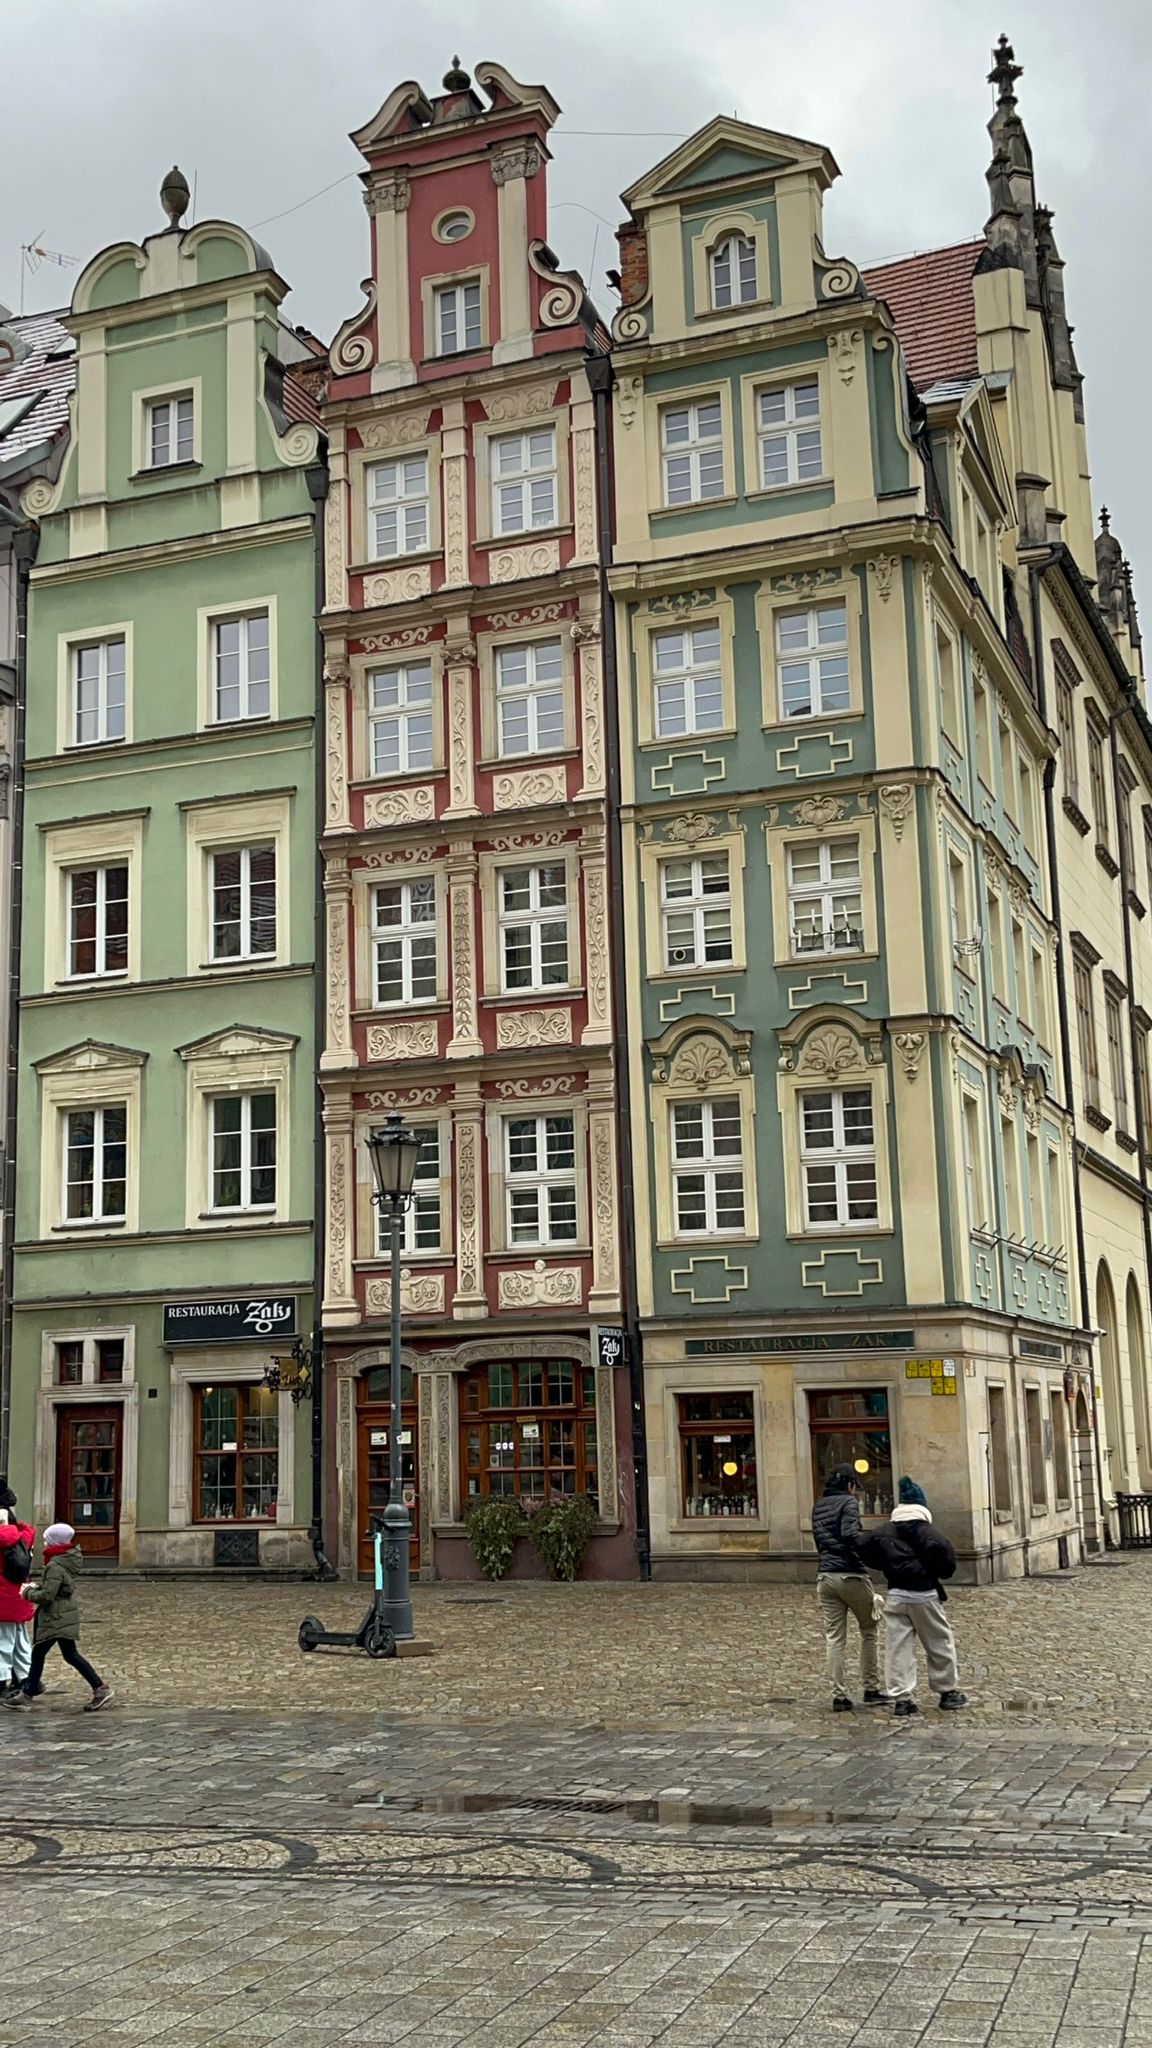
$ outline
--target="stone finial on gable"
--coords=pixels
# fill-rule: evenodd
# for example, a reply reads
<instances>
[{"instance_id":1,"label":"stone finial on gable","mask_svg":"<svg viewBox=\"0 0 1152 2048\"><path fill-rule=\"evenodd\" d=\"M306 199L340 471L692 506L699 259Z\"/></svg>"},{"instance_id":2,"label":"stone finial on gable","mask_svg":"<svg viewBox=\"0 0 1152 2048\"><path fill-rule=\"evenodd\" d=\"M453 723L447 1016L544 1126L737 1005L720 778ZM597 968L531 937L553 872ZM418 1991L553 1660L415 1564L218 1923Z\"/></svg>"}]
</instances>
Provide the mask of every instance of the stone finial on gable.
<instances>
[{"instance_id":1,"label":"stone finial on gable","mask_svg":"<svg viewBox=\"0 0 1152 2048\"><path fill-rule=\"evenodd\" d=\"M160 188L161 204L168 217L170 229L177 230L190 202L190 187L178 167L174 166L166 176Z\"/></svg>"}]
</instances>

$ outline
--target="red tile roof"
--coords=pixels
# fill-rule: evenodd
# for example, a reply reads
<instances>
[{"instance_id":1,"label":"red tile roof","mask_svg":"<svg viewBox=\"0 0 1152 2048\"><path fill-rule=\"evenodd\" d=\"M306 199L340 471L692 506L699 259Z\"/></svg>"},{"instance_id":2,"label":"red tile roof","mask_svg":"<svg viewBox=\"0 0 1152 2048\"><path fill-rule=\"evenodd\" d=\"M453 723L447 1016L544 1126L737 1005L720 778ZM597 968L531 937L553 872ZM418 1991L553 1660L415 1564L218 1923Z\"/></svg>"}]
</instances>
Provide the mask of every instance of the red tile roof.
<instances>
[{"instance_id":1,"label":"red tile roof","mask_svg":"<svg viewBox=\"0 0 1152 2048\"><path fill-rule=\"evenodd\" d=\"M303 423L323 429L324 423L322 409L326 364L315 370L306 365L291 364L286 367L283 384L283 407L285 415L290 421Z\"/></svg>"},{"instance_id":2,"label":"red tile roof","mask_svg":"<svg viewBox=\"0 0 1152 2048\"><path fill-rule=\"evenodd\" d=\"M977 258L985 246L981 239L941 248L865 269L861 275L869 292L889 304L914 383L922 390L941 380L978 374L974 304L971 280Z\"/></svg>"}]
</instances>

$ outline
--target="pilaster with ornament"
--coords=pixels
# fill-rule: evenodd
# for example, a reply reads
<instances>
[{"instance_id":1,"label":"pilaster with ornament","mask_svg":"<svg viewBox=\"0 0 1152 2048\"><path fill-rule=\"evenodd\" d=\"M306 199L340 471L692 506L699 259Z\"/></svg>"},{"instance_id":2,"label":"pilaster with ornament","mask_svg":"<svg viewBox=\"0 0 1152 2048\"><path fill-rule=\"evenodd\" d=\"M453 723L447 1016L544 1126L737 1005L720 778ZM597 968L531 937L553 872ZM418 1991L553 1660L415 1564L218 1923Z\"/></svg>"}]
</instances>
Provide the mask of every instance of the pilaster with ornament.
<instances>
[{"instance_id":1,"label":"pilaster with ornament","mask_svg":"<svg viewBox=\"0 0 1152 2048\"><path fill-rule=\"evenodd\" d=\"M608 897L606 846L603 832L585 830L580 853L583 883L585 969L588 1015L582 1038L583 1045L606 1045L612 1042L612 1025L609 986Z\"/></svg>"},{"instance_id":2,"label":"pilaster with ornament","mask_svg":"<svg viewBox=\"0 0 1152 2048\"><path fill-rule=\"evenodd\" d=\"M619 1208L616 1148L616 1121L612 1080L607 1077L590 1082L588 1093L588 1117L590 1216L593 1259L592 1282L588 1303L590 1314L607 1316L620 1312L620 1282L617 1227Z\"/></svg>"},{"instance_id":3,"label":"pilaster with ornament","mask_svg":"<svg viewBox=\"0 0 1152 2048\"><path fill-rule=\"evenodd\" d=\"M446 1048L446 1056L451 1059L479 1057L483 1049L478 1030L478 972L475 913L477 862L474 848L470 841L452 841L450 845L447 869L449 899L448 912L451 980L452 1036Z\"/></svg>"},{"instance_id":4,"label":"pilaster with ornament","mask_svg":"<svg viewBox=\"0 0 1152 2048\"><path fill-rule=\"evenodd\" d=\"M457 626L451 627L444 648L448 698L448 736L449 804L444 815L450 818L476 815L479 809L475 799L475 759L473 713L473 667L476 660L476 646L469 633Z\"/></svg>"},{"instance_id":5,"label":"pilaster with ornament","mask_svg":"<svg viewBox=\"0 0 1152 2048\"><path fill-rule=\"evenodd\" d=\"M929 1008L928 965L923 925L923 883L917 815L917 785L911 781L881 782L869 797L877 818L881 859L875 872L884 889L884 925L889 933L900 932L900 944L888 947L887 964L890 1009L894 1015L918 1015Z\"/></svg>"},{"instance_id":6,"label":"pilaster with ornament","mask_svg":"<svg viewBox=\"0 0 1152 2048\"><path fill-rule=\"evenodd\" d=\"M348 606L348 469L343 427L334 426L329 439L329 487L325 503L324 522L325 591L324 608L327 612L341 612Z\"/></svg>"},{"instance_id":7,"label":"pilaster with ornament","mask_svg":"<svg viewBox=\"0 0 1152 2048\"><path fill-rule=\"evenodd\" d=\"M876 479L873 468L872 437L868 428L868 379L864 356L865 337L859 326L847 326L828 335L829 369L825 384L829 419L829 442L836 452L835 466L837 498L846 504L867 504L876 495Z\"/></svg>"},{"instance_id":8,"label":"pilaster with ornament","mask_svg":"<svg viewBox=\"0 0 1152 2048\"><path fill-rule=\"evenodd\" d=\"M324 879L326 942L326 1042L319 1061L321 1070L343 1069L354 1064L355 1056L351 1035L351 978L350 923L352 911L352 883L346 858L337 855L327 861Z\"/></svg>"},{"instance_id":9,"label":"pilaster with ornament","mask_svg":"<svg viewBox=\"0 0 1152 2048\"><path fill-rule=\"evenodd\" d=\"M895 1123L895 1150L891 1177L900 1190L900 1208L903 1221L903 1258L907 1299L911 1303L937 1302L945 1297L944 1246L947 1213L952 1204L942 1197L948 1176L941 1177L936 1114L936 1088L932 1054L933 1036L927 1017L904 1018L891 1032L892 1056L890 1062ZM968 1257L968 1247L962 1232L955 1248L962 1261ZM957 1214L965 1214L965 1192L958 1189Z\"/></svg>"},{"instance_id":10,"label":"pilaster with ornament","mask_svg":"<svg viewBox=\"0 0 1152 2048\"><path fill-rule=\"evenodd\" d=\"M411 182L404 172L378 173L365 192L364 199L373 224L378 360L372 374L373 390L397 389L416 382L410 335L407 216L411 198Z\"/></svg>"},{"instance_id":11,"label":"pilaster with ornament","mask_svg":"<svg viewBox=\"0 0 1152 2048\"><path fill-rule=\"evenodd\" d=\"M326 1203L323 1318L326 1326L348 1325L360 1319L354 1284L355 1159L353 1110L350 1096L329 1097L323 1111L327 1199Z\"/></svg>"},{"instance_id":12,"label":"pilaster with ornament","mask_svg":"<svg viewBox=\"0 0 1152 2048\"><path fill-rule=\"evenodd\" d=\"M469 585L467 506L467 437L463 400L449 400L444 407L441 449L441 464L445 589L459 589Z\"/></svg>"},{"instance_id":13,"label":"pilaster with ornament","mask_svg":"<svg viewBox=\"0 0 1152 2048\"><path fill-rule=\"evenodd\" d=\"M602 628L599 610L590 610L581 613L571 628L579 666L583 784L581 794L585 796L603 796L605 788L604 705L602 658Z\"/></svg>"},{"instance_id":14,"label":"pilaster with ornament","mask_svg":"<svg viewBox=\"0 0 1152 2048\"><path fill-rule=\"evenodd\" d=\"M483 1111L479 1083L464 1083L457 1087L453 1113L454 1119L457 1279L457 1289L452 1302L453 1315L467 1319L477 1319L488 1315L482 1254L483 1184Z\"/></svg>"},{"instance_id":15,"label":"pilaster with ornament","mask_svg":"<svg viewBox=\"0 0 1152 2048\"><path fill-rule=\"evenodd\" d=\"M571 566L596 563L599 552L597 514L596 452L594 405L586 373L582 370L573 374L571 394L571 431L572 501L574 529L574 551Z\"/></svg>"},{"instance_id":16,"label":"pilaster with ornament","mask_svg":"<svg viewBox=\"0 0 1152 2048\"><path fill-rule=\"evenodd\" d=\"M522 360L532 355L532 319L528 257L527 179L537 175L543 159L537 143L532 139L510 142L493 149L489 159L491 175L497 190L497 216L499 249L500 332L492 350L494 364Z\"/></svg>"},{"instance_id":17,"label":"pilaster with ornament","mask_svg":"<svg viewBox=\"0 0 1152 2048\"><path fill-rule=\"evenodd\" d=\"M865 680L865 695L871 690L877 766L881 772L892 766L900 766L918 759L912 726L912 706L914 694L923 697L928 681L913 674L910 662L908 617L904 597L904 558L881 546L866 562L870 678ZM931 651L931 641L921 643Z\"/></svg>"},{"instance_id":18,"label":"pilaster with ornament","mask_svg":"<svg viewBox=\"0 0 1152 2048\"><path fill-rule=\"evenodd\" d=\"M342 651L330 646L324 665L326 785L326 830L333 832L351 830L348 778L348 696L350 677L349 665Z\"/></svg>"}]
</instances>

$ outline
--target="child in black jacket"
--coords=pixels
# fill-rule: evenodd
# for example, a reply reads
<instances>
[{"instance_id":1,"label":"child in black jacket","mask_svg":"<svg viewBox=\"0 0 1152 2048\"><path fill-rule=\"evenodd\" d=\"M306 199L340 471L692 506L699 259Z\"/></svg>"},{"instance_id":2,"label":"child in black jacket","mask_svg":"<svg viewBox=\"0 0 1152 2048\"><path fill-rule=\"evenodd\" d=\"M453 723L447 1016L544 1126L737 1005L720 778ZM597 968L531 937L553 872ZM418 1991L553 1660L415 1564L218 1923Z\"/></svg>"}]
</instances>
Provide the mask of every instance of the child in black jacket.
<instances>
[{"instance_id":1,"label":"child in black jacket","mask_svg":"<svg viewBox=\"0 0 1152 2048\"><path fill-rule=\"evenodd\" d=\"M899 1479L899 1504L883 1528L857 1542L861 1560L883 1572L889 1587L885 1605L885 1643L886 1689L893 1696L895 1716L916 1715L916 1641L922 1644L927 1660L929 1683L944 1711L958 1710L967 1704L966 1696L959 1690L955 1641L944 1607L946 1599L942 1581L955 1575L956 1559L952 1544L934 1528L924 1492L911 1478Z\"/></svg>"}]
</instances>

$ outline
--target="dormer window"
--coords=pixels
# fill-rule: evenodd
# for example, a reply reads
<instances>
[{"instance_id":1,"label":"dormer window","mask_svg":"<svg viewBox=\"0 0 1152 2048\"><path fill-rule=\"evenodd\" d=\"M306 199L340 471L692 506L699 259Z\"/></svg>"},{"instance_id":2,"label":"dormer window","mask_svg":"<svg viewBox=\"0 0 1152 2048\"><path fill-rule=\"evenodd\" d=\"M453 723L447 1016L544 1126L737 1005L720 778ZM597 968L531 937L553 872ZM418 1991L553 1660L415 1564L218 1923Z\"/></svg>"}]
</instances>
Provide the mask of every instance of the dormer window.
<instances>
[{"instance_id":1,"label":"dormer window","mask_svg":"<svg viewBox=\"0 0 1152 2048\"><path fill-rule=\"evenodd\" d=\"M482 344L481 287L478 278L436 288L434 293L435 347L438 357L478 350Z\"/></svg>"},{"instance_id":2,"label":"dormer window","mask_svg":"<svg viewBox=\"0 0 1152 2048\"><path fill-rule=\"evenodd\" d=\"M150 402L146 410L146 463L151 470L194 460L194 401L189 392Z\"/></svg>"},{"instance_id":3,"label":"dormer window","mask_svg":"<svg viewBox=\"0 0 1152 2048\"><path fill-rule=\"evenodd\" d=\"M714 310L723 310L755 302L758 297L757 263L755 243L744 235L732 234L720 242L710 255L711 300Z\"/></svg>"}]
</instances>

